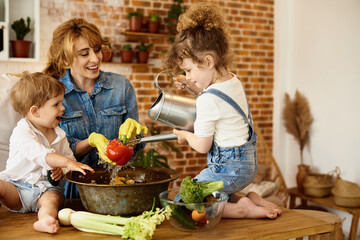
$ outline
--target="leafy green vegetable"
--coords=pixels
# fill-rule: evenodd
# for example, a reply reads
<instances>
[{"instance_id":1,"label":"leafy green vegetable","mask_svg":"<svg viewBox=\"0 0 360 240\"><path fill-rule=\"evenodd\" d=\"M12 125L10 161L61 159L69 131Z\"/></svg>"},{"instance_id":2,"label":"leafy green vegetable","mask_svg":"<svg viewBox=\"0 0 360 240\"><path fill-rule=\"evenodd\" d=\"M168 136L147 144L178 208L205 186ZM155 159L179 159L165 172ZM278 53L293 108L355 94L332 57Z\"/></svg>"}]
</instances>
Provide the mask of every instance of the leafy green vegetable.
<instances>
[{"instance_id":1,"label":"leafy green vegetable","mask_svg":"<svg viewBox=\"0 0 360 240\"><path fill-rule=\"evenodd\" d=\"M180 190L179 192L180 196L184 203L203 203L205 197L206 197L215 191L217 191L224 188L224 184L223 181L203 182L197 182L196 178L192 181L190 176L186 176L183 180L180 186ZM194 204L194 206L190 205L186 206L191 210L197 209L200 213L201 212L203 211L203 205Z\"/></svg>"},{"instance_id":2,"label":"leafy green vegetable","mask_svg":"<svg viewBox=\"0 0 360 240\"><path fill-rule=\"evenodd\" d=\"M171 216L179 223L183 226L189 229L194 229L196 225L196 223L191 217L191 211L190 211L184 207L174 205L170 205L171 212Z\"/></svg>"}]
</instances>

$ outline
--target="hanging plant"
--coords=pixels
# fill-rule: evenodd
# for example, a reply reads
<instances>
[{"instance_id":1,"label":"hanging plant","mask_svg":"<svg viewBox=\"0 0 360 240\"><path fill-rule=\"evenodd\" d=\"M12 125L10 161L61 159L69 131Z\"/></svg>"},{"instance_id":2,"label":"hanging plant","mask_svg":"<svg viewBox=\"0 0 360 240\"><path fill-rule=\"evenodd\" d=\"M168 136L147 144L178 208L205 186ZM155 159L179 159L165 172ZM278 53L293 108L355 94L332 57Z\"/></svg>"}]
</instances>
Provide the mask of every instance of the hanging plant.
<instances>
[{"instance_id":1,"label":"hanging plant","mask_svg":"<svg viewBox=\"0 0 360 240\"><path fill-rule=\"evenodd\" d=\"M298 142L300 150L300 161L302 166L304 164L303 155L303 151L305 147L309 144L310 140L310 130L313 120L312 114L311 113L309 104L307 98L296 89L295 97L292 101L289 94L285 93L285 100L284 98L285 105L282 114L284 125L286 129L287 133L292 134L297 142Z\"/></svg>"}]
</instances>

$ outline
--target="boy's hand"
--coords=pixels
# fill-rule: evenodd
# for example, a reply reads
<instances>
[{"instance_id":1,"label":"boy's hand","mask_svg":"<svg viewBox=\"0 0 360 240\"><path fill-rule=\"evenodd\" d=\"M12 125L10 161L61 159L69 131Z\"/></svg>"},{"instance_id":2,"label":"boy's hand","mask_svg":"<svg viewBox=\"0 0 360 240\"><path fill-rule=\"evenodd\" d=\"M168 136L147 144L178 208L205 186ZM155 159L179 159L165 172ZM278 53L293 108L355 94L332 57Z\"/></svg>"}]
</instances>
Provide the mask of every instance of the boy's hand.
<instances>
[{"instance_id":1,"label":"boy's hand","mask_svg":"<svg viewBox=\"0 0 360 240\"><path fill-rule=\"evenodd\" d=\"M62 177L63 176L63 172L62 168L58 167L56 167L52 169L51 172L51 179L55 181L59 181Z\"/></svg>"},{"instance_id":2,"label":"boy's hand","mask_svg":"<svg viewBox=\"0 0 360 240\"><path fill-rule=\"evenodd\" d=\"M188 142L186 138L186 135L187 131L180 130L174 129L173 128L173 133L177 135L178 137L178 143L181 144L187 144Z\"/></svg>"},{"instance_id":3,"label":"boy's hand","mask_svg":"<svg viewBox=\"0 0 360 240\"><path fill-rule=\"evenodd\" d=\"M69 160L69 163L67 167L68 170L73 171L77 171L83 173L85 176L86 174L85 170L88 170L92 172L93 173L95 172L94 169L87 165L82 163L71 160L70 162Z\"/></svg>"}]
</instances>

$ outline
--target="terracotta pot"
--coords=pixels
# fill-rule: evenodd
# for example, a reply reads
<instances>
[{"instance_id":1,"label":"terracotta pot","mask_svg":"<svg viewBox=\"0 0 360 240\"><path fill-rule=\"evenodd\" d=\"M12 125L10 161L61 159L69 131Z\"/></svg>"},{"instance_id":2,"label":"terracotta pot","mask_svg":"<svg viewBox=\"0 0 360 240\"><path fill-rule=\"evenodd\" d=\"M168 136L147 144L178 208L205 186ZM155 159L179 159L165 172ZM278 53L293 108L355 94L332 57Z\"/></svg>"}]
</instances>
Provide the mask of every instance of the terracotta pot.
<instances>
[{"instance_id":1,"label":"terracotta pot","mask_svg":"<svg viewBox=\"0 0 360 240\"><path fill-rule=\"evenodd\" d=\"M106 50L102 52L103 56L102 62L112 62L113 54L113 50L111 49L107 49L109 50Z\"/></svg>"},{"instance_id":2,"label":"terracotta pot","mask_svg":"<svg viewBox=\"0 0 360 240\"><path fill-rule=\"evenodd\" d=\"M158 33L159 30L160 22L156 21L158 22L153 21L149 21L148 24L148 32L153 33Z\"/></svg>"},{"instance_id":3,"label":"terracotta pot","mask_svg":"<svg viewBox=\"0 0 360 240\"><path fill-rule=\"evenodd\" d=\"M147 63L148 61L149 52L145 51L140 51L137 53L138 63Z\"/></svg>"},{"instance_id":4,"label":"terracotta pot","mask_svg":"<svg viewBox=\"0 0 360 240\"><path fill-rule=\"evenodd\" d=\"M300 193L303 193L304 189L303 184L305 177L309 172L309 169L310 167L311 166L302 164L303 165L298 165L298 172L296 176L296 178L297 188Z\"/></svg>"},{"instance_id":5,"label":"terracotta pot","mask_svg":"<svg viewBox=\"0 0 360 240\"><path fill-rule=\"evenodd\" d=\"M131 16L130 19L129 25L130 31L136 32L140 32L141 31L143 18L142 16Z\"/></svg>"},{"instance_id":6,"label":"terracotta pot","mask_svg":"<svg viewBox=\"0 0 360 240\"><path fill-rule=\"evenodd\" d=\"M13 57L25 58L29 57L29 53L31 44L32 43L31 41L21 40L11 40L12 47Z\"/></svg>"},{"instance_id":7,"label":"terracotta pot","mask_svg":"<svg viewBox=\"0 0 360 240\"><path fill-rule=\"evenodd\" d=\"M130 63L132 62L133 54L133 50L121 50L121 61L124 63Z\"/></svg>"}]
</instances>

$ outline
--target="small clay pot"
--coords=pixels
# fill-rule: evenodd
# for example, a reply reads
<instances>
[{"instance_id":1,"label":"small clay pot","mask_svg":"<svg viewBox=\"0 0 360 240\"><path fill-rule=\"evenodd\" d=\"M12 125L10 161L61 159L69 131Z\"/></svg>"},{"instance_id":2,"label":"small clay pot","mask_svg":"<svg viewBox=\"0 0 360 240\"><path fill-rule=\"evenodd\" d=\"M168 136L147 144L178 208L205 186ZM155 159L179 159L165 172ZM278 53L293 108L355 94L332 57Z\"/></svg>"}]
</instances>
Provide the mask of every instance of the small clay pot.
<instances>
[{"instance_id":1,"label":"small clay pot","mask_svg":"<svg viewBox=\"0 0 360 240\"><path fill-rule=\"evenodd\" d=\"M160 23L159 21L149 21L148 24L148 32L153 33L158 33L159 29Z\"/></svg>"},{"instance_id":2,"label":"small clay pot","mask_svg":"<svg viewBox=\"0 0 360 240\"><path fill-rule=\"evenodd\" d=\"M142 27L143 17L141 16L131 16L130 19L129 25L130 31L136 32L140 32Z\"/></svg>"},{"instance_id":3,"label":"small clay pot","mask_svg":"<svg viewBox=\"0 0 360 240\"><path fill-rule=\"evenodd\" d=\"M11 40L12 47L13 57L26 58L30 57L29 56L30 47L32 42L31 41L21 40Z\"/></svg>"},{"instance_id":4,"label":"small clay pot","mask_svg":"<svg viewBox=\"0 0 360 240\"><path fill-rule=\"evenodd\" d=\"M124 63L131 63L133 58L133 50L121 50L121 61Z\"/></svg>"},{"instance_id":5,"label":"small clay pot","mask_svg":"<svg viewBox=\"0 0 360 240\"><path fill-rule=\"evenodd\" d=\"M146 63L148 62L149 52L147 51L139 51L137 54L138 63Z\"/></svg>"}]
</instances>

